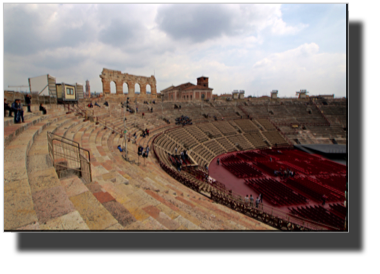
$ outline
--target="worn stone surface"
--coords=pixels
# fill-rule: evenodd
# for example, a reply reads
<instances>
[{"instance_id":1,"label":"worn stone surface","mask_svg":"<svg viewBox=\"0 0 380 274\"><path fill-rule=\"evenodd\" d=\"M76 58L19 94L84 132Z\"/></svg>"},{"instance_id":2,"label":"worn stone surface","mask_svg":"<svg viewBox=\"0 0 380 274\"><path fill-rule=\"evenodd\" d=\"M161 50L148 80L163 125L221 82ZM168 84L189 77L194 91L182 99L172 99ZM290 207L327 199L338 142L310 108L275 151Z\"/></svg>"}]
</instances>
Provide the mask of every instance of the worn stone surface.
<instances>
[{"instance_id":1,"label":"worn stone surface","mask_svg":"<svg viewBox=\"0 0 380 274\"><path fill-rule=\"evenodd\" d=\"M60 182L58 178L54 167L51 167L51 168L35 172L30 173L29 176L29 182L32 192L35 192L54 187L61 186Z\"/></svg>"},{"instance_id":2,"label":"worn stone surface","mask_svg":"<svg viewBox=\"0 0 380 274\"><path fill-rule=\"evenodd\" d=\"M114 197L112 196L107 192L95 192L97 193L93 193L93 194L99 202L103 204L104 203L106 203L110 201L115 201Z\"/></svg>"},{"instance_id":3,"label":"worn stone surface","mask_svg":"<svg viewBox=\"0 0 380 274\"><path fill-rule=\"evenodd\" d=\"M4 230L10 230L15 229L29 224L36 223L38 220L37 215L35 210L29 185L27 179L22 180L14 181L4 186Z\"/></svg>"},{"instance_id":4,"label":"worn stone surface","mask_svg":"<svg viewBox=\"0 0 380 274\"><path fill-rule=\"evenodd\" d=\"M86 186L92 193L103 192L103 190L101 186L96 182L93 182L86 185Z\"/></svg>"},{"instance_id":5,"label":"worn stone surface","mask_svg":"<svg viewBox=\"0 0 380 274\"><path fill-rule=\"evenodd\" d=\"M200 227L196 225L187 219L183 217L180 215L175 219L173 220L178 223L178 224L183 226L184 227L189 230L200 230Z\"/></svg>"},{"instance_id":6,"label":"worn stone surface","mask_svg":"<svg viewBox=\"0 0 380 274\"><path fill-rule=\"evenodd\" d=\"M136 221L136 219L124 206L119 203L115 201L110 201L103 204L103 205L112 215L120 224L124 227Z\"/></svg>"},{"instance_id":7,"label":"worn stone surface","mask_svg":"<svg viewBox=\"0 0 380 274\"><path fill-rule=\"evenodd\" d=\"M89 191L88 189L78 177L70 177L72 178L62 180L60 181L66 192L68 197L70 197L78 195L84 192Z\"/></svg>"},{"instance_id":8,"label":"worn stone surface","mask_svg":"<svg viewBox=\"0 0 380 274\"><path fill-rule=\"evenodd\" d=\"M75 210L74 206L70 201L63 187L59 186L60 187L55 187L39 191L32 194L33 200L40 225L41 225L54 218L56 218L71 212Z\"/></svg>"},{"instance_id":9,"label":"worn stone surface","mask_svg":"<svg viewBox=\"0 0 380 274\"><path fill-rule=\"evenodd\" d=\"M75 209L79 212L83 219L91 230L101 230L111 226L117 223L117 221L99 202L93 195L91 192L88 191L72 197L70 199L75 207Z\"/></svg>"},{"instance_id":10,"label":"worn stone surface","mask_svg":"<svg viewBox=\"0 0 380 274\"><path fill-rule=\"evenodd\" d=\"M89 230L89 228L77 210L73 212L69 213L60 217L52 219L48 221L44 224L41 224L40 227L41 230Z\"/></svg>"}]
</instances>

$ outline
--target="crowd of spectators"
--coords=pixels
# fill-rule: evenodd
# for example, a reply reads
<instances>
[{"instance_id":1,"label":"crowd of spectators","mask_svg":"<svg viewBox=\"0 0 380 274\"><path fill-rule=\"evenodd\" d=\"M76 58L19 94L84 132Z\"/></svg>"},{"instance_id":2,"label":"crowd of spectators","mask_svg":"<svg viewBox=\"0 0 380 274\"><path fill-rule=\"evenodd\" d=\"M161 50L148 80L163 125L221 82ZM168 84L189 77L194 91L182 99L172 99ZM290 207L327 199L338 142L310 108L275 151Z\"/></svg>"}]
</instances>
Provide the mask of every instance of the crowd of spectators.
<instances>
[{"instance_id":1,"label":"crowd of spectators","mask_svg":"<svg viewBox=\"0 0 380 274\"><path fill-rule=\"evenodd\" d=\"M190 160L186 152L186 150L183 151L179 154L181 155L177 155L168 153L169 158L171 162L176 168L179 171L181 171L182 165L186 165L190 163Z\"/></svg>"},{"instance_id":2,"label":"crowd of spectators","mask_svg":"<svg viewBox=\"0 0 380 274\"><path fill-rule=\"evenodd\" d=\"M192 125L192 121L189 117L185 116L182 115L182 116L175 119L176 123L174 124L178 125L182 125L183 126L188 125Z\"/></svg>"}]
</instances>

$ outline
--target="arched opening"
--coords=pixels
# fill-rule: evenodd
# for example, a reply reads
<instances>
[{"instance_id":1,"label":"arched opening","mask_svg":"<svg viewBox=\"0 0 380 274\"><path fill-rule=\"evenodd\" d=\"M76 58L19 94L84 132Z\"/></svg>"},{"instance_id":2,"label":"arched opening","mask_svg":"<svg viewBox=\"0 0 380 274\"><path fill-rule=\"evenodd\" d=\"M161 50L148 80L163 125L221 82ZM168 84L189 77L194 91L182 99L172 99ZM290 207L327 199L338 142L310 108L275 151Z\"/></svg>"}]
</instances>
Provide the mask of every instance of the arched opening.
<instances>
[{"instance_id":1,"label":"arched opening","mask_svg":"<svg viewBox=\"0 0 380 274\"><path fill-rule=\"evenodd\" d=\"M151 94L151 87L148 83L146 86L146 92L147 94Z\"/></svg>"},{"instance_id":2,"label":"arched opening","mask_svg":"<svg viewBox=\"0 0 380 274\"><path fill-rule=\"evenodd\" d=\"M192 100L192 95L190 95L190 100Z\"/></svg>"},{"instance_id":3,"label":"arched opening","mask_svg":"<svg viewBox=\"0 0 380 274\"><path fill-rule=\"evenodd\" d=\"M137 82L135 85L135 94L140 94L140 86Z\"/></svg>"},{"instance_id":4,"label":"arched opening","mask_svg":"<svg viewBox=\"0 0 380 274\"><path fill-rule=\"evenodd\" d=\"M116 83L113 81L111 81L110 84L110 93L112 94L116 94Z\"/></svg>"},{"instance_id":5,"label":"arched opening","mask_svg":"<svg viewBox=\"0 0 380 274\"><path fill-rule=\"evenodd\" d=\"M129 90L128 88L129 88L127 83L125 81L123 84L123 94L128 94Z\"/></svg>"}]
</instances>

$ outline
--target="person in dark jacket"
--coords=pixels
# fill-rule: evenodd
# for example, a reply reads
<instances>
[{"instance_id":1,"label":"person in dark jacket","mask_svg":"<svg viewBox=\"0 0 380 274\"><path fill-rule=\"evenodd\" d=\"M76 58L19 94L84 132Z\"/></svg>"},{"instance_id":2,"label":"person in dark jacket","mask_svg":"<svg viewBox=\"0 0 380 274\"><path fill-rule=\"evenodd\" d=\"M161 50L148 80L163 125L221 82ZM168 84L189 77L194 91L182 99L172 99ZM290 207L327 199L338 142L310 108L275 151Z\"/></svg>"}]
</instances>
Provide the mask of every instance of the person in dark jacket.
<instances>
[{"instance_id":1,"label":"person in dark jacket","mask_svg":"<svg viewBox=\"0 0 380 274\"><path fill-rule=\"evenodd\" d=\"M104 104L104 105L108 107L109 105L107 100Z\"/></svg>"},{"instance_id":2,"label":"person in dark jacket","mask_svg":"<svg viewBox=\"0 0 380 274\"><path fill-rule=\"evenodd\" d=\"M97 104L97 102L95 102L95 106L101 107L99 106L101 105Z\"/></svg>"},{"instance_id":3,"label":"person in dark jacket","mask_svg":"<svg viewBox=\"0 0 380 274\"><path fill-rule=\"evenodd\" d=\"M44 108L42 103L41 102L39 109L39 110L43 112L43 115L46 115L47 112L45 106Z\"/></svg>"},{"instance_id":4,"label":"person in dark jacket","mask_svg":"<svg viewBox=\"0 0 380 274\"><path fill-rule=\"evenodd\" d=\"M12 103L12 108L15 114L14 117L14 123L19 123L21 117L23 124L24 122L24 115L23 117L24 112L22 106L21 101L20 99L16 99L14 103Z\"/></svg>"},{"instance_id":5,"label":"person in dark jacket","mask_svg":"<svg viewBox=\"0 0 380 274\"><path fill-rule=\"evenodd\" d=\"M9 112L9 116L7 117L13 117L12 114L13 109L12 111L12 109L6 101L8 99L4 98L4 118L6 115L6 110L10 111Z\"/></svg>"},{"instance_id":6,"label":"person in dark jacket","mask_svg":"<svg viewBox=\"0 0 380 274\"><path fill-rule=\"evenodd\" d=\"M28 113L31 113L30 107L31 103L31 96L28 94L26 94L25 97L25 103L27 106Z\"/></svg>"}]
</instances>

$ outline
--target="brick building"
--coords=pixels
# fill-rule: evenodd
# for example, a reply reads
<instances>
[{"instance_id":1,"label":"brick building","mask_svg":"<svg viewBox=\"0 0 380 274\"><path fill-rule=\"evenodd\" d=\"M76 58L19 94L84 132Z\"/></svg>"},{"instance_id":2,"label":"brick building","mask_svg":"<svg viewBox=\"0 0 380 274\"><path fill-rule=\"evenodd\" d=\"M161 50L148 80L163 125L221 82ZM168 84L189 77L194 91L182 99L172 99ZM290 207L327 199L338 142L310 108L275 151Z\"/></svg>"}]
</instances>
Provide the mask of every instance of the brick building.
<instances>
[{"instance_id":1,"label":"brick building","mask_svg":"<svg viewBox=\"0 0 380 274\"><path fill-rule=\"evenodd\" d=\"M163 100L168 101L188 100L192 100L211 99L212 97L212 90L214 90L207 85L209 85L208 81L208 77L202 76L197 78L197 86L189 82L176 86L172 86L160 91L162 96L163 96Z\"/></svg>"}]
</instances>

